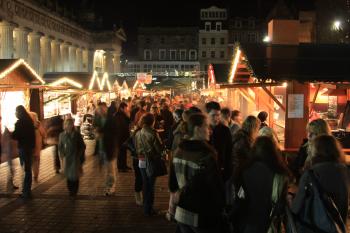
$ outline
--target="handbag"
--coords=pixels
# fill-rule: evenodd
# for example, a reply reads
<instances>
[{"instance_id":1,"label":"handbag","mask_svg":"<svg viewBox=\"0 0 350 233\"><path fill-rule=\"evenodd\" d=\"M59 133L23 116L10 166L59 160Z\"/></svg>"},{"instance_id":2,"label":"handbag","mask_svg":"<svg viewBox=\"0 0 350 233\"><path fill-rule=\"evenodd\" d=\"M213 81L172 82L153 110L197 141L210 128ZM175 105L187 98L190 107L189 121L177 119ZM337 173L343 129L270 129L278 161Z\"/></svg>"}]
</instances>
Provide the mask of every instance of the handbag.
<instances>
[{"instance_id":1,"label":"handbag","mask_svg":"<svg viewBox=\"0 0 350 233\"><path fill-rule=\"evenodd\" d=\"M308 172L310 182L306 184L305 188L306 194L303 206L299 212L294 214L295 224L298 232L311 232L334 233L343 233L347 232L346 227L334 202L330 196L325 193L311 168Z\"/></svg>"},{"instance_id":2,"label":"handbag","mask_svg":"<svg viewBox=\"0 0 350 233\"><path fill-rule=\"evenodd\" d=\"M147 176L152 177L157 177L167 175L167 168L165 160L162 156L158 156L152 159L148 157L148 159L146 156L146 170Z\"/></svg>"}]
</instances>

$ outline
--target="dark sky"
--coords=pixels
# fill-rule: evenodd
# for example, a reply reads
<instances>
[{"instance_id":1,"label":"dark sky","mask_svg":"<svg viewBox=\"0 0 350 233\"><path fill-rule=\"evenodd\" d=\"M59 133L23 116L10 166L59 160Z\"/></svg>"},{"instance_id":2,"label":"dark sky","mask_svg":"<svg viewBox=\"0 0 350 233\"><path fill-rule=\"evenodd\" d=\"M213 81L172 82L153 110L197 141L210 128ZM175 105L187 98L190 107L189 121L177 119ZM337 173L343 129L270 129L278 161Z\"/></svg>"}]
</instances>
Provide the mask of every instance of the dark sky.
<instances>
[{"instance_id":1,"label":"dark sky","mask_svg":"<svg viewBox=\"0 0 350 233\"><path fill-rule=\"evenodd\" d=\"M160 0L156 1L148 0L87 0L58 0L74 5L74 8L80 10L81 4L88 5L95 11L97 15L103 19L103 28L112 30L113 24L118 26L122 24L128 36L128 41L125 46L128 47L136 47L136 41L137 27L142 26L197 26L199 21L199 12L201 8L206 8L215 5L221 7L225 7L229 10L231 15L244 16L256 16L262 18L266 17L267 13L273 6L277 0L174 0ZM314 0L284 0L295 2L310 2Z\"/></svg>"}]
</instances>

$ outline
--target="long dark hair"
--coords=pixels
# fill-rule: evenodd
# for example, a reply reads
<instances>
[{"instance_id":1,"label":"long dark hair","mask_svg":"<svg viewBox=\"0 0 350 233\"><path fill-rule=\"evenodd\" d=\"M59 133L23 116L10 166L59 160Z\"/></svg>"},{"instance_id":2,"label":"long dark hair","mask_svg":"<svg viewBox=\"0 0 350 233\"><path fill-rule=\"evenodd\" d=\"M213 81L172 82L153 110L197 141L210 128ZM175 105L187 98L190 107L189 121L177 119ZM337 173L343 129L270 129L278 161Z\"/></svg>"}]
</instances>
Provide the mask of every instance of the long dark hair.
<instances>
[{"instance_id":1,"label":"long dark hair","mask_svg":"<svg viewBox=\"0 0 350 233\"><path fill-rule=\"evenodd\" d=\"M275 143L270 137L264 136L258 136L253 145L250 160L250 164L251 164L257 161L263 162L266 165L273 171L276 173L281 174L290 175L290 173L285 162L282 160L282 156Z\"/></svg>"},{"instance_id":2,"label":"long dark hair","mask_svg":"<svg viewBox=\"0 0 350 233\"><path fill-rule=\"evenodd\" d=\"M327 162L336 162L345 163L345 157L342 151L342 149L339 143L333 136L327 135L320 135L312 140L310 143L311 148L310 152L312 157L311 162L313 165L318 163Z\"/></svg>"},{"instance_id":3,"label":"long dark hair","mask_svg":"<svg viewBox=\"0 0 350 233\"><path fill-rule=\"evenodd\" d=\"M18 119L19 120L33 122L29 114L23 105L18 105L16 108L16 116Z\"/></svg>"}]
</instances>

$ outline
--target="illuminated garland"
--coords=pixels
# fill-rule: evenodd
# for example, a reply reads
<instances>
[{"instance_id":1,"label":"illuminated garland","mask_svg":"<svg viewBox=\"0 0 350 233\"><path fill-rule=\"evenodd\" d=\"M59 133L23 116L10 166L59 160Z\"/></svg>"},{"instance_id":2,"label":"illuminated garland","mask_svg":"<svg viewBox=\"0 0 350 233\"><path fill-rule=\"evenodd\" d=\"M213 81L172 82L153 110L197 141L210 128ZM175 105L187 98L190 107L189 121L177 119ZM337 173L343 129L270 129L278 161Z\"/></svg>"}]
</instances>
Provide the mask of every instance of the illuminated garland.
<instances>
[{"instance_id":1,"label":"illuminated garland","mask_svg":"<svg viewBox=\"0 0 350 233\"><path fill-rule=\"evenodd\" d=\"M241 53L241 51L237 45L236 50L235 56L233 60L230 74L229 79L229 83L233 83L235 74L237 69L238 64L240 59Z\"/></svg>"},{"instance_id":2,"label":"illuminated garland","mask_svg":"<svg viewBox=\"0 0 350 233\"><path fill-rule=\"evenodd\" d=\"M19 59L1 73L0 74L0 79L4 78L14 70L21 65L24 65L31 73L35 78L41 82L41 84L44 84L45 82L36 72L33 68L31 68L29 64L24 61L23 59Z\"/></svg>"},{"instance_id":3,"label":"illuminated garland","mask_svg":"<svg viewBox=\"0 0 350 233\"><path fill-rule=\"evenodd\" d=\"M71 85L80 89L83 87L81 84L73 80L66 77L64 77L48 85L51 86L60 86L65 83L67 83Z\"/></svg>"}]
</instances>

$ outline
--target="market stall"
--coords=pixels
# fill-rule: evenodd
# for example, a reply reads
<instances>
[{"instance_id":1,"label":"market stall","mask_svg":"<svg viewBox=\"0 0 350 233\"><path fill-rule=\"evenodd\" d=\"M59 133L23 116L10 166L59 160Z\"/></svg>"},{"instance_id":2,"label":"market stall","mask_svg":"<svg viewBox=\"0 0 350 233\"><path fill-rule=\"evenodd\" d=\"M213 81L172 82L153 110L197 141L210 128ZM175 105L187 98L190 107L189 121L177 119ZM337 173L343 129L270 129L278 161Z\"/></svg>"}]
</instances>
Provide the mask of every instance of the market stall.
<instances>
[{"instance_id":1,"label":"market stall","mask_svg":"<svg viewBox=\"0 0 350 233\"><path fill-rule=\"evenodd\" d=\"M11 132L14 128L14 125L17 120L15 113L15 108L19 105L25 106L28 110L36 112L41 119L43 106L41 100L42 99L40 89L42 89L45 82L23 59L0 59L0 112L2 120L1 123L2 132L7 127Z\"/></svg>"}]
</instances>

